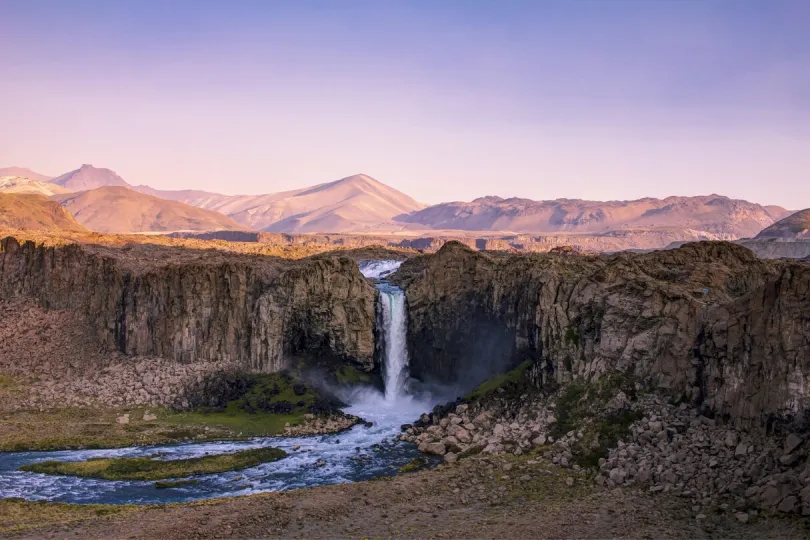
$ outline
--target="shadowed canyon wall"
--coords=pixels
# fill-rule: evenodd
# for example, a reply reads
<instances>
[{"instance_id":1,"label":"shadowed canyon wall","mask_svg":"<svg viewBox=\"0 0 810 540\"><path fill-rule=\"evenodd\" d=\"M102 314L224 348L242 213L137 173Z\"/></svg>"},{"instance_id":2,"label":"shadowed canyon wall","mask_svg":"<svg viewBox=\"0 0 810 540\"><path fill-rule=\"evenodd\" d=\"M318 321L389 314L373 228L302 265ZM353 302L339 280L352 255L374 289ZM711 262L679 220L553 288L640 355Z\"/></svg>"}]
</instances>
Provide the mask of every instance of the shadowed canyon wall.
<instances>
[{"instance_id":1,"label":"shadowed canyon wall","mask_svg":"<svg viewBox=\"0 0 810 540\"><path fill-rule=\"evenodd\" d=\"M350 363L367 372L374 368L374 347L375 289L363 278L353 260L331 256L293 261L278 258L143 244L114 248L91 245L70 245L62 247L45 247L8 237L0 242L0 299L27 295L47 308L76 310L93 328L101 345L131 355L159 356L182 362L226 361L260 371L275 371L297 359L327 359Z\"/></svg>"},{"instance_id":2,"label":"shadowed canyon wall","mask_svg":"<svg viewBox=\"0 0 810 540\"><path fill-rule=\"evenodd\" d=\"M630 373L646 386L664 389L676 396L703 403L720 414L728 414L742 423L762 423L773 417L796 419L804 414L810 401L810 264L760 260L745 248L726 242L700 242L669 250L649 253L588 256L565 254L521 255L482 254L457 243L448 244L437 253L407 260L394 279L405 288L409 307L409 346L414 376L447 383L462 379L469 386L493 373L531 359L531 373L538 385L552 385L576 378L595 379L615 369Z\"/></svg>"}]
</instances>

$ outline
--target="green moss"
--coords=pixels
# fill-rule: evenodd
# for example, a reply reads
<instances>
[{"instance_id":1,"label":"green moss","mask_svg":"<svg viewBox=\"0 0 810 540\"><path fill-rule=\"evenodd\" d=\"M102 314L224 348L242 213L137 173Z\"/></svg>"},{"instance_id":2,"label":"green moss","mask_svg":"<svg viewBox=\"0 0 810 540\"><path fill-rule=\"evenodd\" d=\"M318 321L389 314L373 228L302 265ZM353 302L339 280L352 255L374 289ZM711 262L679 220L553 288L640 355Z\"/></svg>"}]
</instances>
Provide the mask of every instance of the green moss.
<instances>
[{"instance_id":1,"label":"green moss","mask_svg":"<svg viewBox=\"0 0 810 540\"><path fill-rule=\"evenodd\" d=\"M479 445L473 444L467 449L458 454L458 459L466 458L478 454L483 450L485 446L478 444Z\"/></svg>"},{"instance_id":2,"label":"green moss","mask_svg":"<svg viewBox=\"0 0 810 540\"><path fill-rule=\"evenodd\" d=\"M78 462L44 461L23 466L18 470L38 473L100 478L108 480L155 480L203 474L210 474L243 469L253 467L262 463L274 461L284 458L287 454L282 450L270 447L245 450L230 454L223 454L176 460L160 460L152 458L101 458Z\"/></svg>"},{"instance_id":3,"label":"green moss","mask_svg":"<svg viewBox=\"0 0 810 540\"><path fill-rule=\"evenodd\" d=\"M629 433L630 426L635 422L641 419L643 415L641 411L623 410L606 417L597 419L585 428L581 442L579 440L580 452L574 455L574 461L582 467L591 468L597 467L600 458L607 457L609 448L615 448L619 440L625 438Z\"/></svg>"},{"instance_id":4,"label":"green moss","mask_svg":"<svg viewBox=\"0 0 810 540\"><path fill-rule=\"evenodd\" d=\"M507 389L511 388L520 387L525 381L524 375L526 371L532 364L532 360L527 360L514 369L508 372L489 379L477 387L463 399L467 401L473 401L478 400L501 388Z\"/></svg>"},{"instance_id":5,"label":"green moss","mask_svg":"<svg viewBox=\"0 0 810 540\"><path fill-rule=\"evenodd\" d=\"M557 400L556 409L556 423L551 431L551 435L558 437L576 427L580 420L581 406L581 402L585 396L588 390L587 385L580 381L575 381L568 384L561 392Z\"/></svg>"},{"instance_id":6,"label":"green moss","mask_svg":"<svg viewBox=\"0 0 810 540\"><path fill-rule=\"evenodd\" d=\"M564 362L564 366L568 372L572 372L573 368L573 360L571 356L567 354L564 359L563 364Z\"/></svg>"},{"instance_id":7,"label":"green moss","mask_svg":"<svg viewBox=\"0 0 810 540\"><path fill-rule=\"evenodd\" d=\"M399 473L406 473L415 471L420 469L427 465L427 459L420 457L418 457L413 459L398 469Z\"/></svg>"},{"instance_id":8,"label":"green moss","mask_svg":"<svg viewBox=\"0 0 810 540\"><path fill-rule=\"evenodd\" d=\"M368 373L362 372L350 365L341 365L335 372L337 380L340 384L350 385L367 384L372 384L372 377Z\"/></svg>"},{"instance_id":9,"label":"green moss","mask_svg":"<svg viewBox=\"0 0 810 540\"><path fill-rule=\"evenodd\" d=\"M550 434L557 437L581 426L585 420L594 418L601 410L606 403L621 390L631 399L636 397L635 379L631 373L617 371L605 375L594 383L578 380L569 383L561 389L557 399L556 410L557 421Z\"/></svg>"},{"instance_id":10,"label":"green moss","mask_svg":"<svg viewBox=\"0 0 810 540\"><path fill-rule=\"evenodd\" d=\"M16 382L13 377L9 375L4 373L0 373L0 389L10 389L16 386Z\"/></svg>"},{"instance_id":11,"label":"green moss","mask_svg":"<svg viewBox=\"0 0 810 540\"><path fill-rule=\"evenodd\" d=\"M158 489L174 488L197 484L199 480L191 479L186 480L172 481L159 481L154 483L154 487Z\"/></svg>"},{"instance_id":12,"label":"green moss","mask_svg":"<svg viewBox=\"0 0 810 540\"><path fill-rule=\"evenodd\" d=\"M577 327L573 325L569 325L566 330L565 337L565 341L570 344L577 346L579 346L580 342L580 338L579 331Z\"/></svg>"},{"instance_id":13,"label":"green moss","mask_svg":"<svg viewBox=\"0 0 810 540\"><path fill-rule=\"evenodd\" d=\"M535 457L527 455L517 457L507 456L503 461L509 461L519 467L523 465L527 471L529 479L518 479L517 475L509 473L507 480L501 472L497 478L498 483L505 486L510 497L519 500L526 500L541 501L546 505L555 506L561 504L570 504L571 500L586 496L591 491L591 484L583 478L581 474L571 470L561 468L544 461L537 462ZM569 477L575 478L574 486L568 486L564 480ZM535 464L528 464L529 461L535 461Z\"/></svg>"},{"instance_id":14,"label":"green moss","mask_svg":"<svg viewBox=\"0 0 810 540\"><path fill-rule=\"evenodd\" d=\"M183 425L206 425L224 428L243 436L268 436L282 434L286 425L296 425L304 423L308 414L318 414L331 413L337 409L336 404L326 400L309 387L285 372L254 377L247 392L240 397L229 401L226 406L218 408L202 408L197 411L171 414L163 418L166 422Z\"/></svg>"}]
</instances>

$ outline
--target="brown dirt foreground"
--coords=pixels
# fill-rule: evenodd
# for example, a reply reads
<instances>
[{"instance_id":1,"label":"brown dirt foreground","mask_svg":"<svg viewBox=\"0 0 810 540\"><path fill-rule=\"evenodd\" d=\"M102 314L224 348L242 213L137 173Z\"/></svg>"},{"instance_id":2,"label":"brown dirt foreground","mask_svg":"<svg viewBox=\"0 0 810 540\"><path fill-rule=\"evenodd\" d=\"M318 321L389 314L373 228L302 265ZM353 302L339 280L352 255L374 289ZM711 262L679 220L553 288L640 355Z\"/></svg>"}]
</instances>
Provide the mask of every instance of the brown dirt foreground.
<instances>
[{"instance_id":1,"label":"brown dirt foreground","mask_svg":"<svg viewBox=\"0 0 810 540\"><path fill-rule=\"evenodd\" d=\"M472 458L436 469L372 481L178 505L121 508L119 513L111 515L101 507L88 517L88 512L69 505L56 515L41 504L19 503L20 507L0 509L0 529L8 535L27 538L149 538L174 539L243 538L601 538L807 538L805 521L753 515L747 524L719 510L698 514L687 500L630 489L603 489L569 472L524 456L517 458ZM13 517L17 527L8 527Z\"/></svg>"}]
</instances>

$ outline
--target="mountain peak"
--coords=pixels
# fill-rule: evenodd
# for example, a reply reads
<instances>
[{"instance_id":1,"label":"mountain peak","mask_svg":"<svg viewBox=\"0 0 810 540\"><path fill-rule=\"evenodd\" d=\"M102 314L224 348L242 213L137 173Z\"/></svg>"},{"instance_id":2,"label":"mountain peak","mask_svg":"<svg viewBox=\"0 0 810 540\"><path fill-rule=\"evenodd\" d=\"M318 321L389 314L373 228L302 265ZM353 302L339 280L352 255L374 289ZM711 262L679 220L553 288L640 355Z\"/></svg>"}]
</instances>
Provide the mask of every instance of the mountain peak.
<instances>
[{"instance_id":1,"label":"mountain peak","mask_svg":"<svg viewBox=\"0 0 810 540\"><path fill-rule=\"evenodd\" d=\"M90 164L83 164L80 168L69 172L50 181L64 187L72 191L82 191L107 186L118 186L130 188L131 186L113 171L109 169L96 167Z\"/></svg>"}]
</instances>

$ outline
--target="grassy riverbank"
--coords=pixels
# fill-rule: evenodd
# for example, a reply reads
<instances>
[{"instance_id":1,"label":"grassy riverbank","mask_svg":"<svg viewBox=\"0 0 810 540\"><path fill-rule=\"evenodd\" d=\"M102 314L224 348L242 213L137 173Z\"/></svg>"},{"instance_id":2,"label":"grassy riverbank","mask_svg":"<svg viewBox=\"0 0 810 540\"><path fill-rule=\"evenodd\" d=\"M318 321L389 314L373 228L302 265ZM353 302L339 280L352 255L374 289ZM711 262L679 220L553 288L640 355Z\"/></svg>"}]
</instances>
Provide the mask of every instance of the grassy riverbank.
<instances>
[{"instance_id":1,"label":"grassy riverbank","mask_svg":"<svg viewBox=\"0 0 810 540\"><path fill-rule=\"evenodd\" d=\"M139 458L101 458L78 462L47 461L34 463L20 467L20 471L62 475L98 478L109 480L161 480L171 478L181 478L195 475L219 473L245 469L284 458L287 454L283 450L269 447L250 449L228 454L209 455L200 457L174 460L161 460L149 457Z\"/></svg>"},{"instance_id":2,"label":"grassy riverbank","mask_svg":"<svg viewBox=\"0 0 810 540\"><path fill-rule=\"evenodd\" d=\"M284 374L258 376L256 381L243 395L229 401L222 407L206 407L187 412L174 411L164 408L129 407L125 408L58 408L41 411L35 410L0 411L0 451L37 451L71 449L93 449L176 443L186 441L234 440L256 436L270 436L283 434L287 426L306 426L320 418L324 419L337 411L337 407L309 387ZM12 378L0 378L0 397L14 388Z\"/></svg>"},{"instance_id":3,"label":"grassy riverbank","mask_svg":"<svg viewBox=\"0 0 810 540\"><path fill-rule=\"evenodd\" d=\"M794 538L807 536L804 525L797 519L776 519L763 513L747 523L740 523L731 512L712 512L703 520L697 519L688 499L631 488L602 488L570 470L561 469L536 456L477 456L446 466L377 480L180 504L133 506L72 505L0 500L0 535L25 535L29 537L122 538L260 538L271 537L298 538L364 537L379 538L586 538L595 537L674 538Z\"/></svg>"}]
</instances>

